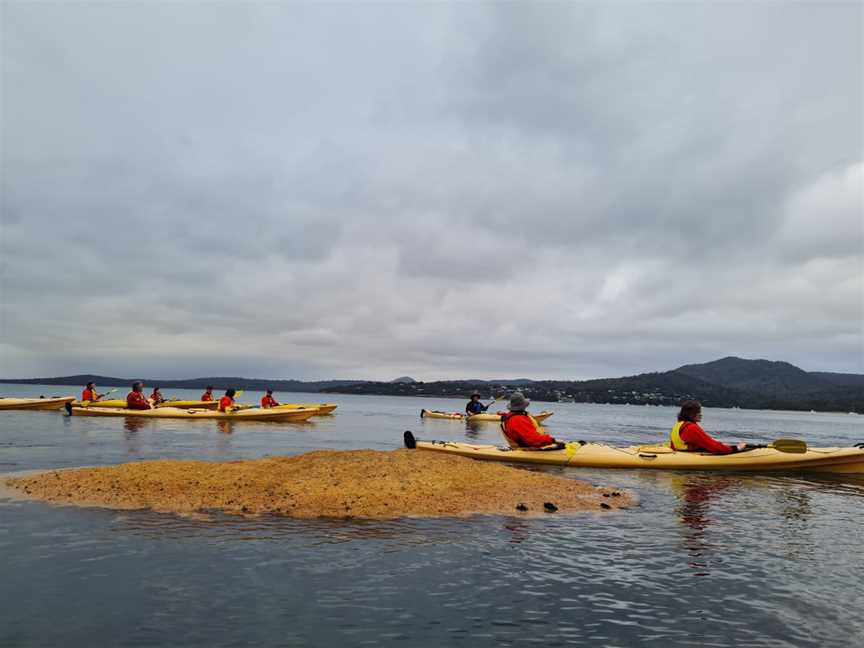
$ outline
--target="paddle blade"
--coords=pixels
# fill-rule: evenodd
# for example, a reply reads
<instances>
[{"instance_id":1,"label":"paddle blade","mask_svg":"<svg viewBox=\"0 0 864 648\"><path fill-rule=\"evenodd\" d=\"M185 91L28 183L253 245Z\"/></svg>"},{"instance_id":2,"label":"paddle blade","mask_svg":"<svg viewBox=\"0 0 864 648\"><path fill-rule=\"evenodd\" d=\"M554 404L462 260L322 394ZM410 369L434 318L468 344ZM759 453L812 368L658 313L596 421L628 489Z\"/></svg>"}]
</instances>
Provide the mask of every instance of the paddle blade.
<instances>
[{"instance_id":1,"label":"paddle blade","mask_svg":"<svg viewBox=\"0 0 864 648\"><path fill-rule=\"evenodd\" d=\"M792 453L807 453L807 446L805 442L797 439L778 439L771 443L769 446L781 452Z\"/></svg>"}]
</instances>

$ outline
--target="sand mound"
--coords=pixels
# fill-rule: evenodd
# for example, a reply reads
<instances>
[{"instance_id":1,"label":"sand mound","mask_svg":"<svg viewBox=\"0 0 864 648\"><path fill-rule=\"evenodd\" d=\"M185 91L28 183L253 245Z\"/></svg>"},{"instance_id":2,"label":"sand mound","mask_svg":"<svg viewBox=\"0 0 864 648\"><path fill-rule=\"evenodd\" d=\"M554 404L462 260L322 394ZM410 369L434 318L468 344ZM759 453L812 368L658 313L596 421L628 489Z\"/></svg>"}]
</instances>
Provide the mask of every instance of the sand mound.
<instances>
[{"instance_id":1,"label":"sand mound","mask_svg":"<svg viewBox=\"0 0 864 648\"><path fill-rule=\"evenodd\" d=\"M162 460L137 462L104 467L73 469L6 478L4 485L29 497L56 503L91 505L122 509L144 509L182 513L218 510L235 514L275 514L296 517L338 517L393 518L404 516L453 516L473 514L520 514L519 504L527 507L527 514L544 512L544 502L554 503L560 513L626 507L634 502L628 493L595 487L586 483L542 473L455 457L402 449L386 452L368 450L350 451L317 451L298 456L219 463L199 461Z\"/></svg>"}]
</instances>

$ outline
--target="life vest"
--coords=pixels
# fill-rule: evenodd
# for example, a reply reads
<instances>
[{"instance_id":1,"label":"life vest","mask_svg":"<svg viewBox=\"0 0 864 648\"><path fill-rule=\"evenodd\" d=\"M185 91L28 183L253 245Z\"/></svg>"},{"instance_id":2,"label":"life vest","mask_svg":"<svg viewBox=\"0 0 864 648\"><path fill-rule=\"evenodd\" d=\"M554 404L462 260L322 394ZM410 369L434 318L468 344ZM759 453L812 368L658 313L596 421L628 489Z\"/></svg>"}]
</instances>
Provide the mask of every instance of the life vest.
<instances>
[{"instance_id":1,"label":"life vest","mask_svg":"<svg viewBox=\"0 0 864 648\"><path fill-rule=\"evenodd\" d=\"M690 449L689 445L684 441L680 435L681 431L686 424L691 423L688 421L677 421L670 432L670 443L673 450L680 451L686 451Z\"/></svg>"},{"instance_id":2,"label":"life vest","mask_svg":"<svg viewBox=\"0 0 864 648\"><path fill-rule=\"evenodd\" d=\"M516 416L525 416L531 421L537 433L546 435L545 429L541 426L535 418L526 412L512 412L503 415L501 421L500 426L503 433L511 448L518 448L522 447L507 434L507 422L512 418ZM547 446L541 446L540 449L541 449Z\"/></svg>"}]
</instances>

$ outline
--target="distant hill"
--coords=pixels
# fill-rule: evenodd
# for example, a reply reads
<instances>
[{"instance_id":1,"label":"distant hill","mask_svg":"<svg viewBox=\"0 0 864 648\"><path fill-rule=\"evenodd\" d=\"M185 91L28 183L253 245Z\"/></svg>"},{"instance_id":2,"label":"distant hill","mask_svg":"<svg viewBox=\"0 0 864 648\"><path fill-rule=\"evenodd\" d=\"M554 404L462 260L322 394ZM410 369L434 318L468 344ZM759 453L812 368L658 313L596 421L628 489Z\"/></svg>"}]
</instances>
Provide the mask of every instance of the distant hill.
<instances>
[{"instance_id":1,"label":"distant hill","mask_svg":"<svg viewBox=\"0 0 864 648\"><path fill-rule=\"evenodd\" d=\"M807 372L789 363L764 360L747 360L735 357L727 357L712 362L681 366L675 372L696 378L706 382L733 389L746 390L757 390L763 394L784 394L789 392L810 391L818 391L824 389L829 383L816 375Z\"/></svg>"},{"instance_id":2,"label":"distant hill","mask_svg":"<svg viewBox=\"0 0 864 648\"><path fill-rule=\"evenodd\" d=\"M467 398L472 391L480 386L491 395L503 395L518 389L534 401L565 401L598 403L676 405L688 398L696 398L708 407L737 407L755 409L769 409L864 412L864 375L805 371L789 363L728 357L713 362L687 365L665 372L647 373L619 378L576 381L478 381L474 380L422 382L405 385L371 382L328 388L323 391L365 394L381 394Z\"/></svg>"},{"instance_id":3,"label":"distant hill","mask_svg":"<svg viewBox=\"0 0 864 648\"><path fill-rule=\"evenodd\" d=\"M316 393L328 388L347 387L364 381L338 380L316 381L308 382L293 380L250 379L239 377L206 377L178 380L149 379L145 378L121 378L86 374L80 375L46 378L18 379L0 379L0 382L16 384L76 385L82 386L91 381L100 386L128 386L136 380L143 380L149 386L160 386L165 388L202 389L211 384L218 390L232 388L259 391L271 388L277 391L288 392L303 392Z\"/></svg>"},{"instance_id":4,"label":"distant hill","mask_svg":"<svg viewBox=\"0 0 864 648\"><path fill-rule=\"evenodd\" d=\"M864 375L805 371L789 363L728 357L711 362L687 365L671 370L617 378L574 381L560 381L520 379L493 381L470 380L419 382L407 376L388 382L345 380L312 381L252 379L237 377L206 377L183 380L144 380L150 386L197 389L212 385L219 390L231 387L259 391L269 388L284 392L318 392L466 398L474 391L480 391L484 397L505 396L518 389L532 400L598 403L676 405L686 398L696 398L709 407L737 407L753 409L769 409L831 411L864 413ZM0 382L14 383L82 386L91 380L99 386L129 386L134 379L91 375L77 375L53 378L9 379Z\"/></svg>"},{"instance_id":5,"label":"distant hill","mask_svg":"<svg viewBox=\"0 0 864 648\"><path fill-rule=\"evenodd\" d=\"M860 374L833 373L825 372L810 372L810 374L834 385L864 388L864 375Z\"/></svg>"}]
</instances>

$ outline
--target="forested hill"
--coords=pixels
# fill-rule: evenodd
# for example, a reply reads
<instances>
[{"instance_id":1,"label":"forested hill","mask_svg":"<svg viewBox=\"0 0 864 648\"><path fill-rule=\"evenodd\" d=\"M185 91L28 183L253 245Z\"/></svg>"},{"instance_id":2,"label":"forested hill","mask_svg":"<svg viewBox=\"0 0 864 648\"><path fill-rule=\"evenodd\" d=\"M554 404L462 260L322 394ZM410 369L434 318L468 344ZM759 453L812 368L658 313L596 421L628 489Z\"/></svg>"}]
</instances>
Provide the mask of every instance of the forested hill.
<instances>
[{"instance_id":1,"label":"forested hill","mask_svg":"<svg viewBox=\"0 0 864 648\"><path fill-rule=\"evenodd\" d=\"M288 392L305 392L316 393L325 389L352 385L362 381L345 381L335 380L307 382L295 380L252 379L237 377L206 377L178 380L170 380L139 378L121 378L86 374L81 375L47 378L19 379L0 379L0 382L19 384L68 385L78 385L83 386L92 381L98 386L129 386L135 380L142 380L150 387L159 386L165 388L192 389L203 389L212 384L218 391L230 388L259 391L271 388L277 391Z\"/></svg>"},{"instance_id":2,"label":"forested hill","mask_svg":"<svg viewBox=\"0 0 864 648\"><path fill-rule=\"evenodd\" d=\"M323 391L342 393L466 397L474 390L479 390L485 396L502 395L518 389L535 401L563 401L600 403L676 405L686 398L697 398L706 406L763 409L834 411L864 413L864 375L808 372L788 363L727 357L710 363L686 365L669 371L616 378L579 381L521 381L517 384L483 381L444 381L404 384L365 382L347 386L329 387Z\"/></svg>"},{"instance_id":3,"label":"forested hill","mask_svg":"<svg viewBox=\"0 0 864 648\"><path fill-rule=\"evenodd\" d=\"M736 407L756 409L814 410L864 413L864 375L805 371L789 363L728 357L713 362L686 365L669 371L616 378L578 381L477 380L418 382L406 376L391 382L349 381L314 381L251 379L236 377L206 377L182 380L144 380L150 387L201 389L211 384L218 390L233 388L259 391L270 388L280 392L318 392L467 398L474 391L480 391L485 396L504 396L518 389L534 400L601 403L675 405L687 398L696 398L709 407ZM91 375L77 375L53 378L13 379L0 381L14 383L82 386L91 380L99 386L129 386L134 379Z\"/></svg>"}]
</instances>

